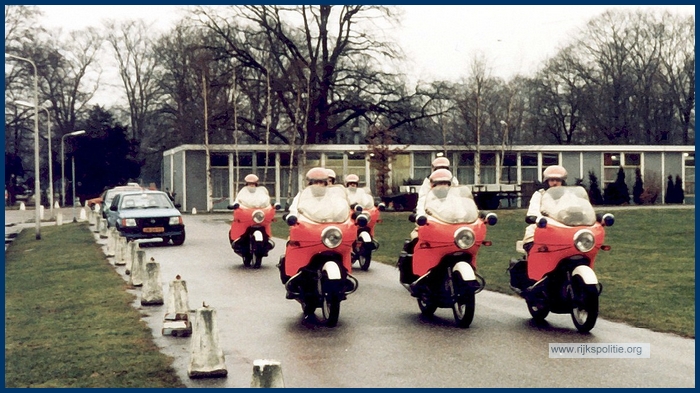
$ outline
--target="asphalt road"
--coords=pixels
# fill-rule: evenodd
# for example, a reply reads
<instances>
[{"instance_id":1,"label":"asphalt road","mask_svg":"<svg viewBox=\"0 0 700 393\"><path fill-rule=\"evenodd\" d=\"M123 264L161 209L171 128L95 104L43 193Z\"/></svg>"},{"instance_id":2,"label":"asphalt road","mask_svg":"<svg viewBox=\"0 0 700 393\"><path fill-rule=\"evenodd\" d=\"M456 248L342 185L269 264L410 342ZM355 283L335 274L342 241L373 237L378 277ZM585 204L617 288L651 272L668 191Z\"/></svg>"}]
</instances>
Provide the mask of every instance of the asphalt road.
<instances>
[{"instance_id":1,"label":"asphalt road","mask_svg":"<svg viewBox=\"0 0 700 393\"><path fill-rule=\"evenodd\" d=\"M374 262L367 273L357 269L352 272L359 281L359 289L341 303L340 319L336 327L328 328L302 318L301 308L295 300L287 300L275 265L284 248L284 240L275 238L277 245L258 270L243 267L241 259L233 253L227 241L230 214L185 215L187 238L183 246L145 247L146 255L160 263L163 288L166 298L169 283L179 274L187 283L190 307L195 310L204 302L215 310L221 348L224 354L228 376L223 378L190 379L186 373L191 358L189 337L174 337L161 335L165 306L140 306L140 289L129 289L137 296L134 306L141 310L144 320L153 330L155 342L165 354L172 356L178 374L187 387L250 387L254 359L280 360L286 388L381 387L695 387L695 340L606 321L603 314L590 334L578 334L568 315L550 314L544 326L533 324L522 298L486 291L477 294L475 319L468 329L455 328L451 309L438 309L433 319L422 318L415 300L399 283L395 267ZM652 357L644 359L549 359L549 343L649 343ZM126 279L124 267L114 267Z\"/></svg>"}]
</instances>

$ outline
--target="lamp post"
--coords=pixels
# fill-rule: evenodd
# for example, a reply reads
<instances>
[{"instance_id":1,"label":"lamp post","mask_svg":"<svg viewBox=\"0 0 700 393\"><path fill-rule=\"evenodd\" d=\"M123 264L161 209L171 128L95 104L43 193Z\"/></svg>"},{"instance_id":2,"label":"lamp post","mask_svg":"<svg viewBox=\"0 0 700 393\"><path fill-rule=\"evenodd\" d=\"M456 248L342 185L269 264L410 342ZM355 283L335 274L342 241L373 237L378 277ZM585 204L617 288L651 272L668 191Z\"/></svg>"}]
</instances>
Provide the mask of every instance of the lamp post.
<instances>
[{"instance_id":1,"label":"lamp post","mask_svg":"<svg viewBox=\"0 0 700 393\"><path fill-rule=\"evenodd\" d=\"M75 136L84 134L87 132L84 130L79 130L63 135L61 139L61 186L62 206L65 206L65 170L64 172L65 161L64 148L65 138L71 136ZM73 193L73 199L75 199L75 195ZM75 203L73 200L73 207Z\"/></svg>"},{"instance_id":2,"label":"lamp post","mask_svg":"<svg viewBox=\"0 0 700 393\"><path fill-rule=\"evenodd\" d=\"M38 119L39 115L38 96L38 74L36 64L30 59L6 53L5 54L5 58L13 58L19 60L28 62L32 65L34 73L34 89L35 127L34 131L35 157L34 161L35 167L35 190L34 194L35 204L35 240L41 240L41 233L40 229L41 225L40 210L39 206L41 202L40 173L39 164L39 134Z\"/></svg>"},{"instance_id":3,"label":"lamp post","mask_svg":"<svg viewBox=\"0 0 700 393\"><path fill-rule=\"evenodd\" d=\"M52 159L52 139L51 128L50 113L48 109L42 106L40 109L46 110L47 120L48 151L49 182L49 194L50 214L53 219L54 216L54 195L53 182ZM21 106L29 107L33 107L33 104L25 101L18 100L14 103Z\"/></svg>"}]
</instances>

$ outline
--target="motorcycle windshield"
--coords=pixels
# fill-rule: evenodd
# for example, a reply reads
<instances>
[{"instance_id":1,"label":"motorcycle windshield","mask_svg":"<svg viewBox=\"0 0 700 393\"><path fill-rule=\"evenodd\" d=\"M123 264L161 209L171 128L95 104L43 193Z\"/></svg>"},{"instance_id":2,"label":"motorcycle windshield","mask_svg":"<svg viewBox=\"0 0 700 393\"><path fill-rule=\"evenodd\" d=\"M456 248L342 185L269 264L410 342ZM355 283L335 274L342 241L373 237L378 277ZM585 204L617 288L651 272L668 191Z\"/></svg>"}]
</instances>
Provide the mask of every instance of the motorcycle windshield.
<instances>
[{"instance_id":1,"label":"motorcycle windshield","mask_svg":"<svg viewBox=\"0 0 700 393\"><path fill-rule=\"evenodd\" d=\"M348 202L352 205L355 204L361 206L365 211L374 207L374 198L365 190L361 188L350 187L346 189L348 198Z\"/></svg>"},{"instance_id":2,"label":"motorcycle windshield","mask_svg":"<svg viewBox=\"0 0 700 393\"><path fill-rule=\"evenodd\" d=\"M550 188L543 194L541 202L541 208L542 214L568 226L588 226L593 225L596 221L596 214L589 200L586 190L580 186L562 186Z\"/></svg>"},{"instance_id":3,"label":"motorcycle windshield","mask_svg":"<svg viewBox=\"0 0 700 393\"><path fill-rule=\"evenodd\" d=\"M314 222L321 223L341 223L347 220L350 214L350 208L345 189L342 185L322 186L316 185L312 185L305 188L299 196L298 203L298 212L305 217Z\"/></svg>"},{"instance_id":4,"label":"motorcycle windshield","mask_svg":"<svg viewBox=\"0 0 700 393\"><path fill-rule=\"evenodd\" d=\"M268 191L265 187L243 187L240 191L238 195L238 201L242 206L250 208L264 208L270 206L270 199Z\"/></svg>"},{"instance_id":5,"label":"motorcycle windshield","mask_svg":"<svg viewBox=\"0 0 700 393\"><path fill-rule=\"evenodd\" d=\"M461 223L471 223L476 221L479 213L470 188L464 184L459 186L438 186L431 189L426 196L425 205L426 214L446 223L452 224Z\"/></svg>"}]
</instances>

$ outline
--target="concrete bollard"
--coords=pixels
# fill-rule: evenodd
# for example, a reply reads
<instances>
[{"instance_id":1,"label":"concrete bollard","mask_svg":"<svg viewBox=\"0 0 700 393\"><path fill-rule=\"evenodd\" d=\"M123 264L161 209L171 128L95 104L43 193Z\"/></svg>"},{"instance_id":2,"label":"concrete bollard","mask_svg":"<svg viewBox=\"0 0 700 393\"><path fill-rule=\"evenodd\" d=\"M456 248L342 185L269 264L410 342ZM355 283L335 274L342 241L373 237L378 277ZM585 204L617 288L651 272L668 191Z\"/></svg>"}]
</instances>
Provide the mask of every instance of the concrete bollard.
<instances>
[{"instance_id":1,"label":"concrete bollard","mask_svg":"<svg viewBox=\"0 0 700 393\"><path fill-rule=\"evenodd\" d=\"M280 362L275 360L259 359L254 361L253 366L253 374L250 387L253 388L284 388L284 382Z\"/></svg>"},{"instance_id":2,"label":"concrete bollard","mask_svg":"<svg viewBox=\"0 0 700 393\"><path fill-rule=\"evenodd\" d=\"M169 284L168 296L166 300L166 311L162 331L163 335L179 336L183 337L192 335L192 327L189 318L189 302L186 281L182 280L180 275L177 275L174 281Z\"/></svg>"},{"instance_id":3,"label":"concrete bollard","mask_svg":"<svg viewBox=\"0 0 700 393\"><path fill-rule=\"evenodd\" d=\"M23 211L26 210L26 207L24 202L21 202L20 205L19 210Z\"/></svg>"},{"instance_id":4,"label":"concrete bollard","mask_svg":"<svg viewBox=\"0 0 700 393\"><path fill-rule=\"evenodd\" d=\"M160 276L160 265L151 258L151 260L145 264L145 278L141 294L141 305L160 305L164 304L163 297L163 291Z\"/></svg>"},{"instance_id":5,"label":"concrete bollard","mask_svg":"<svg viewBox=\"0 0 700 393\"><path fill-rule=\"evenodd\" d=\"M56 217L56 225L58 226L62 226L63 224L63 216L61 212L57 212Z\"/></svg>"},{"instance_id":6,"label":"concrete bollard","mask_svg":"<svg viewBox=\"0 0 700 393\"><path fill-rule=\"evenodd\" d=\"M44 210L45 210L43 205L39 205L39 214L40 220L44 220Z\"/></svg>"},{"instance_id":7,"label":"concrete bollard","mask_svg":"<svg viewBox=\"0 0 700 393\"><path fill-rule=\"evenodd\" d=\"M55 201L54 205L54 209L59 209L60 207L59 203L57 202L59 201Z\"/></svg>"},{"instance_id":8,"label":"concrete bollard","mask_svg":"<svg viewBox=\"0 0 700 393\"><path fill-rule=\"evenodd\" d=\"M196 215L197 213L197 209L193 207L191 213L192 215Z\"/></svg>"},{"instance_id":9,"label":"concrete bollard","mask_svg":"<svg viewBox=\"0 0 700 393\"><path fill-rule=\"evenodd\" d=\"M106 256L111 257L115 256L116 242L116 229L114 228L110 228L106 230L107 232L107 239Z\"/></svg>"},{"instance_id":10,"label":"concrete bollard","mask_svg":"<svg viewBox=\"0 0 700 393\"><path fill-rule=\"evenodd\" d=\"M126 265L126 261L127 241L126 237L118 235L115 261L115 265Z\"/></svg>"},{"instance_id":11,"label":"concrete bollard","mask_svg":"<svg viewBox=\"0 0 700 393\"><path fill-rule=\"evenodd\" d=\"M99 237L102 239L107 239L108 237L106 220L100 216L98 216L99 228Z\"/></svg>"},{"instance_id":12,"label":"concrete bollard","mask_svg":"<svg viewBox=\"0 0 700 393\"><path fill-rule=\"evenodd\" d=\"M146 252L140 249L136 253L136 258L133 263L130 275L129 276L129 282L132 286L139 287L143 285L144 278L145 274Z\"/></svg>"},{"instance_id":13,"label":"concrete bollard","mask_svg":"<svg viewBox=\"0 0 700 393\"><path fill-rule=\"evenodd\" d=\"M138 245L135 240L130 240L127 242L126 255L126 259L125 257L126 263L125 274L130 275L132 268L133 262L135 258Z\"/></svg>"},{"instance_id":14,"label":"concrete bollard","mask_svg":"<svg viewBox=\"0 0 700 393\"><path fill-rule=\"evenodd\" d=\"M99 219L101 219L101 217L99 217L90 210L88 208L88 222L92 221L90 224L92 227L94 224L93 233L99 233Z\"/></svg>"},{"instance_id":15,"label":"concrete bollard","mask_svg":"<svg viewBox=\"0 0 700 393\"><path fill-rule=\"evenodd\" d=\"M81 208L79 218L80 221L85 221L87 220L87 216L86 213L85 208Z\"/></svg>"},{"instance_id":16,"label":"concrete bollard","mask_svg":"<svg viewBox=\"0 0 700 393\"><path fill-rule=\"evenodd\" d=\"M191 378L224 377L228 376L223 352L219 345L218 330L216 322L216 310L203 304L202 308L197 309L193 326L193 332L191 340L191 354L190 363L188 367L188 376Z\"/></svg>"},{"instance_id":17,"label":"concrete bollard","mask_svg":"<svg viewBox=\"0 0 700 393\"><path fill-rule=\"evenodd\" d=\"M96 213L100 213L101 211L101 205L98 203L97 202L94 206L94 212Z\"/></svg>"}]
</instances>

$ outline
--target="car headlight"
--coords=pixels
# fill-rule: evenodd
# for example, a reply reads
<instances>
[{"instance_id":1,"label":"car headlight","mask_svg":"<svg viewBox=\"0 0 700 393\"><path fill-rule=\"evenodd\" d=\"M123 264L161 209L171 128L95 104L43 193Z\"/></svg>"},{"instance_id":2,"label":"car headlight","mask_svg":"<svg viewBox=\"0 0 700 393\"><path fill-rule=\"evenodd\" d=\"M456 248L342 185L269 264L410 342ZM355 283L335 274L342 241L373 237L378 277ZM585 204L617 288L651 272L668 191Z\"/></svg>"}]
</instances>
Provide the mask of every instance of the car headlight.
<instances>
[{"instance_id":1,"label":"car headlight","mask_svg":"<svg viewBox=\"0 0 700 393\"><path fill-rule=\"evenodd\" d=\"M342 233L339 228L333 226L329 226L322 231L321 238L323 244L327 247L332 249L337 247L341 244L342 240Z\"/></svg>"},{"instance_id":2,"label":"car headlight","mask_svg":"<svg viewBox=\"0 0 700 393\"><path fill-rule=\"evenodd\" d=\"M455 245L461 249L467 249L473 246L475 242L475 237L474 233L469 227L463 227L456 230L454 234L454 241Z\"/></svg>"},{"instance_id":3,"label":"car headlight","mask_svg":"<svg viewBox=\"0 0 700 393\"><path fill-rule=\"evenodd\" d=\"M264 221L265 216L264 212L260 210L256 210L255 212L254 210L252 217L254 222L259 224L260 223Z\"/></svg>"},{"instance_id":4,"label":"car headlight","mask_svg":"<svg viewBox=\"0 0 700 393\"><path fill-rule=\"evenodd\" d=\"M176 216L174 217L170 217L169 220L169 225L178 225L182 223L182 220L180 216Z\"/></svg>"},{"instance_id":5,"label":"car headlight","mask_svg":"<svg viewBox=\"0 0 700 393\"><path fill-rule=\"evenodd\" d=\"M137 226L136 221L135 219L131 218L127 219L122 219L122 226L127 227L135 227Z\"/></svg>"},{"instance_id":6,"label":"car headlight","mask_svg":"<svg viewBox=\"0 0 700 393\"><path fill-rule=\"evenodd\" d=\"M584 253L592 250L595 245L595 238L592 232L586 229L583 229L575 233L574 238L574 244L577 250Z\"/></svg>"}]
</instances>

